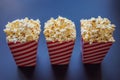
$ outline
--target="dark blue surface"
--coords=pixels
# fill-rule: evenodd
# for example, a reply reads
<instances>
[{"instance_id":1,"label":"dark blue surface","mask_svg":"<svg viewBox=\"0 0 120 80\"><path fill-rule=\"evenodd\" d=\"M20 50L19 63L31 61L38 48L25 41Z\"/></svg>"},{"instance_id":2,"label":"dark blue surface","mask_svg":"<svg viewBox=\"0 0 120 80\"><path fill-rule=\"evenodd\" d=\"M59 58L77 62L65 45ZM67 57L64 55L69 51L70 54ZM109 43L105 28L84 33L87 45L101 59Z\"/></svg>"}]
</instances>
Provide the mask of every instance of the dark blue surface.
<instances>
[{"instance_id":1,"label":"dark blue surface","mask_svg":"<svg viewBox=\"0 0 120 80\"><path fill-rule=\"evenodd\" d=\"M33 80L53 80L54 76L52 68L50 64L47 48L45 39L43 33L43 32L41 32L40 36L38 52L37 59L37 65L33 73L29 72L30 71L23 72L18 68L17 67L15 63L8 47L6 43L5 35L3 31L4 28L8 21L12 21L16 19L19 19L27 17L35 19L40 19L41 23L42 30L43 31L44 23L45 22L52 17L56 18L59 15L67 18L70 19L75 22L76 26L77 33L77 37L73 53L72 55L70 64L68 68L67 76L68 80L120 80L120 51L119 53L120 45L120 1L118 0L0 0L0 80L31 80L33 77ZM80 19L85 18L97 17L98 16L106 17L108 18L117 26L114 35L116 41L112 46L104 60L101 65L83 65L81 59L81 52L80 47L81 49L80 36ZM26 76L29 75L29 77ZM59 76L56 77L59 78Z\"/></svg>"}]
</instances>

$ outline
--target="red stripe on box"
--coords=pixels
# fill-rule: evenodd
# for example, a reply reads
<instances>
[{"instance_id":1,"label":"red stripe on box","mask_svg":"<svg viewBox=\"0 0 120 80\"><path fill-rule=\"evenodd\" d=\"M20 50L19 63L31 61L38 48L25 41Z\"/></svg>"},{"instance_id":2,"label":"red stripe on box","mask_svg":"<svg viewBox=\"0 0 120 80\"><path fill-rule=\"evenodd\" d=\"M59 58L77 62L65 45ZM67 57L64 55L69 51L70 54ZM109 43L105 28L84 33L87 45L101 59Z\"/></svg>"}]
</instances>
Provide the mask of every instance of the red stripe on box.
<instances>
[{"instance_id":1,"label":"red stripe on box","mask_svg":"<svg viewBox=\"0 0 120 80\"><path fill-rule=\"evenodd\" d=\"M22 58L23 55L28 56L26 55L30 55L38 48L36 48L32 50L21 54L15 54L13 53L14 58L15 57L17 57L21 56Z\"/></svg>"},{"instance_id":2,"label":"red stripe on box","mask_svg":"<svg viewBox=\"0 0 120 80\"><path fill-rule=\"evenodd\" d=\"M94 46L99 44L101 43L91 43L93 44L87 43L83 43L83 47L86 48L92 46Z\"/></svg>"},{"instance_id":3,"label":"red stripe on box","mask_svg":"<svg viewBox=\"0 0 120 80\"><path fill-rule=\"evenodd\" d=\"M108 47L112 45L110 44L106 44L104 45L92 46L88 48L83 49L85 53L86 52L91 51L97 49L101 49L102 50L104 48L110 48Z\"/></svg>"},{"instance_id":4,"label":"red stripe on box","mask_svg":"<svg viewBox=\"0 0 120 80\"><path fill-rule=\"evenodd\" d=\"M88 54L87 56L87 54L83 54L84 58L96 56L96 55L101 54L101 55L108 52L108 49L107 51L103 51L92 54Z\"/></svg>"},{"instance_id":5,"label":"red stripe on box","mask_svg":"<svg viewBox=\"0 0 120 80\"><path fill-rule=\"evenodd\" d=\"M35 56L31 56L33 57L30 56L28 57L24 58L26 59L16 60L17 65L18 64L23 63L25 62L28 62L35 59L37 57Z\"/></svg>"},{"instance_id":6,"label":"red stripe on box","mask_svg":"<svg viewBox=\"0 0 120 80\"><path fill-rule=\"evenodd\" d=\"M68 51L74 48L72 47L74 46L70 46L70 47L64 49L58 50L57 51L55 50L54 52L50 52L49 51L50 55L61 54L64 52Z\"/></svg>"},{"instance_id":7,"label":"red stripe on box","mask_svg":"<svg viewBox=\"0 0 120 80\"><path fill-rule=\"evenodd\" d=\"M31 65L32 66L36 64L36 56L38 43L35 41L29 41L31 42L22 43L16 42L18 43L8 43L8 47L9 46L15 60L17 65L20 66L30 66Z\"/></svg>"},{"instance_id":8,"label":"red stripe on box","mask_svg":"<svg viewBox=\"0 0 120 80\"><path fill-rule=\"evenodd\" d=\"M31 60L34 58L36 58L36 57L35 53L34 55L32 55L19 59L15 59L17 63L18 62L22 62L26 61Z\"/></svg>"},{"instance_id":9,"label":"red stripe on box","mask_svg":"<svg viewBox=\"0 0 120 80\"><path fill-rule=\"evenodd\" d=\"M26 67L27 65L27 67L31 66L35 66L36 65L36 61L32 62L28 64L24 64L22 65Z\"/></svg>"},{"instance_id":10,"label":"red stripe on box","mask_svg":"<svg viewBox=\"0 0 120 80\"><path fill-rule=\"evenodd\" d=\"M99 61L95 61L87 62L87 61L83 63L93 64L97 64L102 62L102 60L97 60Z\"/></svg>"},{"instance_id":11,"label":"red stripe on box","mask_svg":"<svg viewBox=\"0 0 120 80\"><path fill-rule=\"evenodd\" d=\"M33 48L32 47L37 45L37 43L32 43L28 45L25 45L21 47L17 48L19 47L15 48L11 48L13 53L20 52L18 51L24 50L29 48Z\"/></svg>"},{"instance_id":12,"label":"red stripe on box","mask_svg":"<svg viewBox=\"0 0 120 80\"><path fill-rule=\"evenodd\" d=\"M52 47L56 47L56 45L60 45L61 43L61 45L67 42L61 42L63 43L57 42L49 42L51 43L47 42L48 48Z\"/></svg>"},{"instance_id":13,"label":"red stripe on box","mask_svg":"<svg viewBox=\"0 0 120 80\"><path fill-rule=\"evenodd\" d=\"M69 64L69 59L68 61L58 62L59 63L55 62L54 64L52 61L52 64L57 65L62 65Z\"/></svg>"},{"instance_id":14,"label":"red stripe on box","mask_svg":"<svg viewBox=\"0 0 120 80\"><path fill-rule=\"evenodd\" d=\"M17 42L10 45L9 44L8 42L9 47L12 48L14 48L19 47L17 48L22 47L24 46L22 45L26 46L24 45L28 45L32 43L37 43L37 41L31 41L23 43Z\"/></svg>"},{"instance_id":15,"label":"red stripe on box","mask_svg":"<svg viewBox=\"0 0 120 80\"><path fill-rule=\"evenodd\" d=\"M63 53L54 55L50 55L50 58L54 58L59 57L64 55L71 54L72 50L64 52Z\"/></svg>"},{"instance_id":16,"label":"red stripe on box","mask_svg":"<svg viewBox=\"0 0 120 80\"><path fill-rule=\"evenodd\" d=\"M70 59L68 58L65 59L57 61L52 61L52 64L60 64L69 63Z\"/></svg>"},{"instance_id":17,"label":"red stripe on box","mask_svg":"<svg viewBox=\"0 0 120 80\"><path fill-rule=\"evenodd\" d=\"M24 64L26 65L30 65L34 63L36 63L36 58L35 61L34 59L32 63L32 60L30 63Z\"/></svg>"},{"instance_id":18,"label":"red stripe on box","mask_svg":"<svg viewBox=\"0 0 120 80\"><path fill-rule=\"evenodd\" d=\"M74 41L66 41L64 42L47 42L48 49L49 48L54 47L66 44L67 43L72 42Z\"/></svg>"},{"instance_id":19,"label":"red stripe on box","mask_svg":"<svg viewBox=\"0 0 120 80\"><path fill-rule=\"evenodd\" d=\"M109 42L107 43L98 43L86 44L88 45L83 44L83 47L86 48L97 46L95 47L99 46L98 47L101 45L102 46L107 45L111 45L113 44Z\"/></svg>"},{"instance_id":20,"label":"red stripe on box","mask_svg":"<svg viewBox=\"0 0 120 80\"><path fill-rule=\"evenodd\" d=\"M36 59L32 59L34 60L26 61L28 62L18 63L16 61L16 64L21 65L25 65L23 66L29 65L35 63L36 63Z\"/></svg>"},{"instance_id":21,"label":"red stripe on box","mask_svg":"<svg viewBox=\"0 0 120 80\"><path fill-rule=\"evenodd\" d=\"M69 46L74 45L73 41L72 43L71 41L70 43L62 45L63 44L56 45L56 47L49 47L49 51L51 52L55 50L59 50L65 48Z\"/></svg>"},{"instance_id":22,"label":"red stripe on box","mask_svg":"<svg viewBox=\"0 0 120 80\"><path fill-rule=\"evenodd\" d=\"M94 54L98 52L104 51L110 49L108 47L104 49L103 48L101 49L97 49L90 51L84 52L84 55L89 55L87 54L91 55L89 54Z\"/></svg>"},{"instance_id":23,"label":"red stripe on box","mask_svg":"<svg viewBox=\"0 0 120 80\"><path fill-rule=\"evenodd\" d=\"M32 62L28 64L16 64L19 66L28 67L37 65L36 64L36 62Z\"/></svg>"},{"instance_id":24,"label":"red stripe on box","mask_svg":"<svg viewBox=\"0 0 120 80\"><path fill-rule=\"evenodd\" d=\"M90 57L83 57L84 59L83 60L85 61L97 59L102 58L104 57L106 53L101 54L103 55L98 55Z\"/></svg>"},{"instance_id":25,"label":"red stripe on box","mask_svg":"<svg viewBox=\"0 0 120 80\"><path fill-rule=\"evenodd\" d=\"M29 54L19 55L21 56L14 56L15 60L24 59L22 58L28 57L34 55L36 55L37 51L32 51L34 52L30 52Z\"/></svg>"},{"instance_id":26,"label":"red stripe on box","mask_svg":"<svg viewBox=\"0 0 120 80\"><path fill-rule=\"evenodd\" d=\"M8 46L9 45L19 44L21 42L15 42L17 43L12 42L8 42Z\"/></svg>"},{"instance_id":27,"label":"red stripe on box","mask_svg":"<svg viewBox=\"0 0 120 80\"><path fill-rule=\"evenodd\" d=\"M35 63L31 63L33 64L29 64L29 66L35 66L37 64Z\"/></svg>"},{"instance_id":28,"label":"red stripe on box","mask_svg":"<svg viewBox=\"0 0 120 80\"><path fill-rule=\"evenodd\" d=\"M23 50L31 49L32 48L38 45L37 44L37 43L31 46L28 45L34 44L32 43L30 44L26 45L28 46L23 45L23 47L21 47L11 48L11 51L14 53L21 52Z\"/></svg>"},{"instance_id":29,"label":"red stripe on box","mask_svg":"<svg viewBox=\"0 0 120 80\"><path fill-rule=\"evenodd\" d=\"M66 43L70 42L74 42L74 40L70 40L72 41L63 41L65 42L53 41L55 42L49 41L46 43L49 45L53 45Z\"/></svg>"},{"instance_id":30,"label":"red stripe on box","mask_svg":"<svg viewBox=\"0 0 120 80\"><path fill-rule=\"evenodd\" d=\"M68 50L72 48L73 46L74 45L70 45L65 47L64 47L54 50L49 50L50 53L55 53L56 50L57 54L59 52Z\"/></svg>"},{"instance_id":31,"label":"red stripe on box","mask_svg":"<svg viewBox=\"0 0 120 80\"><path fill-rule=\"evenodd\" d=\"M92 60L87 60L83 62L90 62L91 63L101 61L102 63L103 58L101 58L103 57Z\"/></svg>"},{"instance_id":32,"label":"red stripe on box","mask_svg":"<svg viewBox=\"0 0 120 80\"><path fill-rule=\"evenodd\" d=\"M59 64L61 64L69 63L70 60L65 60L67 61L59 62Z\"/></svg>"},{"instance_id":33,"label":"red stripe on box","mask_svg":"<svg viewBox=\"0 0 120 80\"><path fill-rule=\"evenodd\" d=\"M69 62L70 60L69 56L68 58L63 59L55 61L51 61L52 64L56 64L54 63L58 64L62 64L66 62Z\"/></svg>"},{"instance_id":34,"label":"red stripe on box","mask_svg":"<svg viewBox=\"0 0 120 80\"><path fill-rule=\"evenodd\" d=\"M59 41L53 41L55 42L50 41L46 43L49 44L56 44L57 43L58 45Z\"/></svg>"},{"instance_id":35,"label":"red stripe on box","mask_svg":"<svg viewBox=\"0 0 120 80\"><path fill-rule=\"evenodd\" d=\"M67 54L69 55L65 55L61 57L51 58L50 56L51 61L57 61L65 59L70 58L71 54Z\"/></svg>"},{"instance_id":36,"label":"red stripe on box","mask_svg":"<svg viewBox=\"0 0 120 80\"><path fill-rule=\"evenodd\" d=\"M87 45L84 43L83 43L85 48L90 47L88 46L93 46L105 44L112 44L112 42L93 42L92 44L88 43Z\"/></svg>"},{"instance_id":37,"label":"red stripe on box","mask_svg":"<svg viewBox=\"0 0 120 80\"><path fill-rule=\"evenodd\" d=\"M35 66L37 64L34 62L31 63L26 65L27 64L16 64L19 66L26 67Z\"/></svg>"},{"instance_id":38,"label":"red stripe on box","mask_svg":"<svg viewBox=\"0 0 120 80\"><path fill-rule=\"evenodd\" d=\"M37 46L32 47L34 48L26 49L26 50L14 53L12 52L14 56L20 56L24 54L27 54L31 52L36 50L37 48Z\"/></svg>"},{"instance_id":39,"label":"red stripe on box","mask_svg":"<svg viewBox=\"0 0 120 80\"><path fill-rule=\"evenodd\" d=\"M53 64L61 65L62 64L66 64L64 63L69 64L67 63L68 61L69 63L70 58L74 45L74 41L67 41L69 42L65 42L59 43L60 42L55 42L55 45L54 42L49 42L49 45L47 41L48 49L49 53L51 62ZM66 59L67 61L66 63Z\"/></svg>"}]
</instances>

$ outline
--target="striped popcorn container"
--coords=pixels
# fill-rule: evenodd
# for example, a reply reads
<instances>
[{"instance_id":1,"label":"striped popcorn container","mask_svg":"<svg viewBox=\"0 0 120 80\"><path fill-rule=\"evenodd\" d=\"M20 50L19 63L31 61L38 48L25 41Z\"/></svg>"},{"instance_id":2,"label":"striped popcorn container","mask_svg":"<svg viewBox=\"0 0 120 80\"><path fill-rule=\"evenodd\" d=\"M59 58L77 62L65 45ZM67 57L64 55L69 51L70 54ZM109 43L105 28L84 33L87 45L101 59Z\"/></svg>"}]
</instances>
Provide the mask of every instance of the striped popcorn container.
<instances>
[{"instance_id":1,"label":"striped popcorn container","mask_svg":"<svg viewBox=\"0 0 120 80\"><path fill-rule=\"evenodd\" d=\"M57 41L55 42L47 42L47 45L50 58L51 64L56 65L65 65L69 64L70 58L71 58L72 50L73 50L75 41L66 41L61 43Z\"/></svg>"},{"instance_id":2,"label":"striped popcorn container","mask_svg":"<svg viewBox=\"0 0 120 80\"><path fill-rule=\"evenodd\" d=\"M18 42L14 43L13 42L9 42L8 45L10 49L15 61L17 65L17 66L22 67L29 67L37 65L36 64L36 56L37 52L38 42L36 41L31 41L29 42L22 43Z\"/></svg>"},{"instance_id":3,"label":"striped popcorn container","mask_svg":"<svg viewBox=\"0 0 120 80\"><path fill-rule=\"evenodd\" d=\"M109 50L113 43L114 42L105 42L107 43L103 42L101 42L97 43L99 42L94 42L91 44L88 43L90 42L86 42L82 41L82 59L83 63L94 64L96 64L101 63L105 56Z\"/></svg>"}]
</instances>

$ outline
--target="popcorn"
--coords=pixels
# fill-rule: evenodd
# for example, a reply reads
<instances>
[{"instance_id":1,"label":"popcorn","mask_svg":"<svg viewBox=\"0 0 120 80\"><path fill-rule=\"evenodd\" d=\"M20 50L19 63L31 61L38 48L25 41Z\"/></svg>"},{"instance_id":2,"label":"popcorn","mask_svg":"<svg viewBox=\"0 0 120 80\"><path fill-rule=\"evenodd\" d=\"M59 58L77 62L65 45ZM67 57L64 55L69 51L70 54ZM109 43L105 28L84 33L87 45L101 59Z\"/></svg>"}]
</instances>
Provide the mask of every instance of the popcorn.
<instances>
[{"instance_id":1,"label":"popcorn","mask_svg":"<svg viewBox=\"0 0 120 80\"><path fill-rule=\"evenodd\" d=\"M41 31L40 26L41 28L40 21L38 19L36 20L25 18L26 19L22 19L18 20L20 19L15 20L12 22L8 22L7 26L6 24L6 29L4 29L5 34L6 32L7 37L8 38L6 38L8 42L23 42L34 41L32 40L38 41L39 36Z\"/></svg>"},{"instance_id":2,"label":"popcorn","mask_svg":"<svg viewBox=\"0 0 120 80\"><path fill-rule=\"evenodd\" d=\"M115 29L115 25L110 23L112 22L110 20L106 18L101 18L99 15L98 18L92 18L87 20L87 19L79 21L81 22L81 31L82 39L86 42L91 42L89 43L98 42L114 42L115 41L113 37L113 32Z\"/></svg>"},{"instance_id":3,"label":"popcorn","mask_svg":"<svg viewBox=\"0 0 120 80\"><path fill-rule=\"evenodd\" d=\"M75 40L76 38L76 33L74 21L73 23L72 21L67 19L68 18L64 18L59 16L57 19L52 18L45 23L44 31L44 35L45 35L47 41L54 41L52 42L57 41L61 42L66 41Z\"/></svg>"}]
</instances>

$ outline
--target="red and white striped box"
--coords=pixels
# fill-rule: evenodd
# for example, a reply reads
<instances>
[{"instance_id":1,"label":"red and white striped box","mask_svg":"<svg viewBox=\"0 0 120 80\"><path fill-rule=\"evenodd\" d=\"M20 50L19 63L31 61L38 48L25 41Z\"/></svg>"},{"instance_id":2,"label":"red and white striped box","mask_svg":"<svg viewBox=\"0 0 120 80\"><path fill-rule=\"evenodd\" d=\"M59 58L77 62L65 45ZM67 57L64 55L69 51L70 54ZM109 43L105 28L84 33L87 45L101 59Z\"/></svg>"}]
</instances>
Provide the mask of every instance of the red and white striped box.
<instances>
[{"instance_id":1,"label":"red and white striped box","mask_svg":"<svg viewBox=\"0 0 120 80\"><path fill-rule=\"evenodd\" d=\"M105 56L109 50L113 43L114 42L105 42L107 43L103 42L94 42L91 44L88 43L90 42L86 42L82 41L82 59L83 63L94 64L96 64L101 63Z\"/></svg>"},{"instance_id":2,"label":"red and white striped box","mask_svg":"<svg viewBox=\"0 0 120 80\"><path fill-rule=\"evenodd\" d=\"M22 43L18 42L14 43L13 42L9 42L8 45L10 49L15 61L17 65L17 66L24 67L29 67L37 65L36 64L36 56L37 52L38 42L36 41L31 41L29 42Z\"/></svg>"},{"instance_id":3,"label":"red and white striped box","mask_svg":"<svg viewBox=\"0 0 120 80\"><path fill-rule=\"evenodd\" d=\"M69 63L72 53L74 46L75 41L66 41L61 43L57 41L55 42L47 42L47 45L50 58L51 64L56 65L64 65L69 64Z\"/></svg>"}]
</instances>

